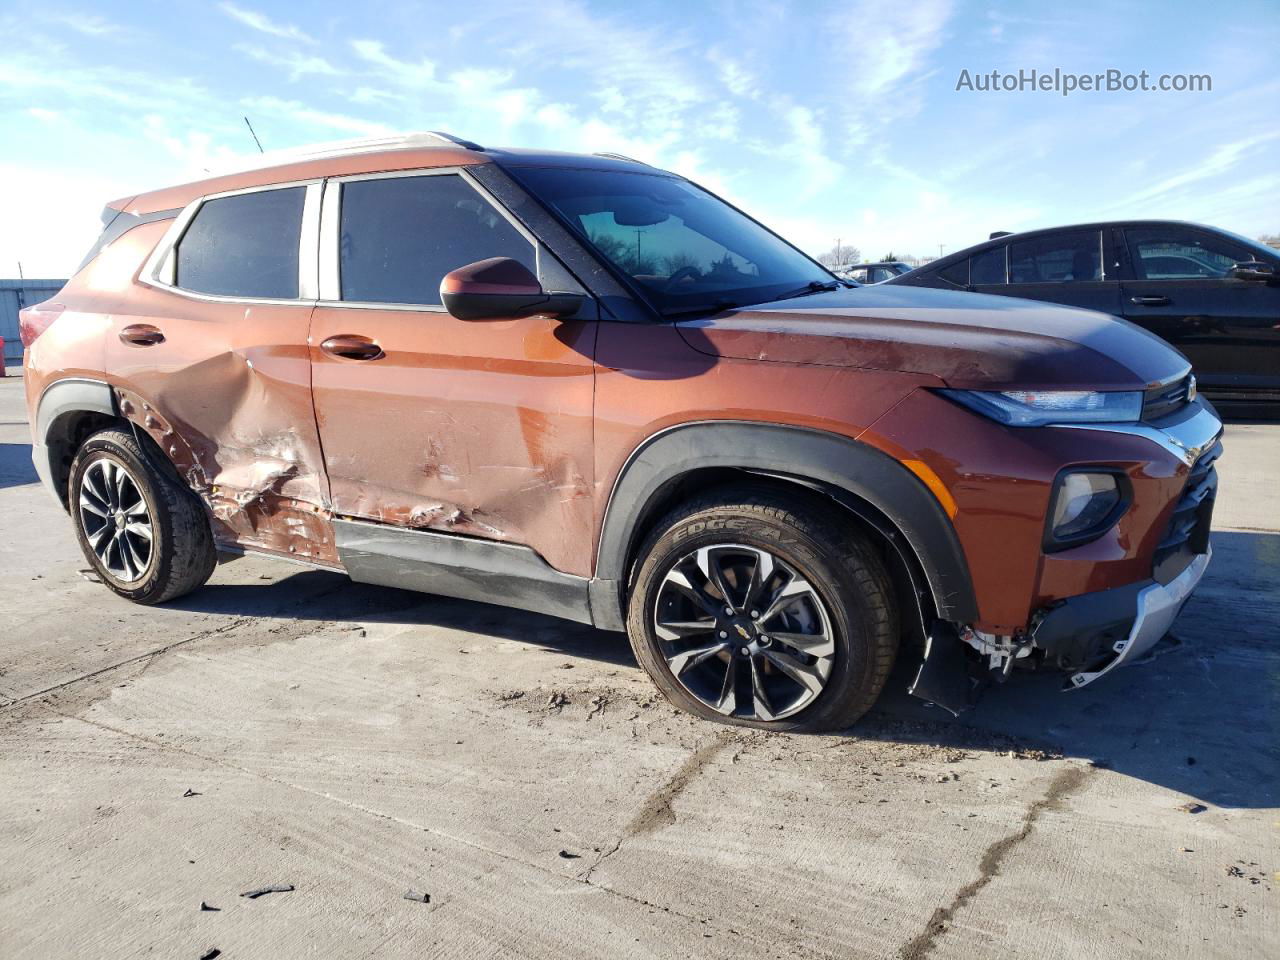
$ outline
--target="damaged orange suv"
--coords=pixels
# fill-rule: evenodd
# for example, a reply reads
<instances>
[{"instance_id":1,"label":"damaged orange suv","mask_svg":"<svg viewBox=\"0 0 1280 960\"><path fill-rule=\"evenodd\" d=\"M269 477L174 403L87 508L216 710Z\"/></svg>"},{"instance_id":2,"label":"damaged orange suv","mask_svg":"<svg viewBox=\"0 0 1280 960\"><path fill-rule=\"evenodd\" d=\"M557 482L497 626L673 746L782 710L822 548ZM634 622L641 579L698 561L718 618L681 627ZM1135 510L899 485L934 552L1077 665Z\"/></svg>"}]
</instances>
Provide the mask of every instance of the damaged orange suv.
<instances>
[{"instance_id":1,"label":"damaged orange suv","mask_svg":"<svg viewBox=\"0 0 1280 960\"><path fill-rule=\"evenodd\" d=\"M841 729L873 705L898 659L912 693L959 711L985 679L1004 678L1015 664L1065 670L1067 687L1083 686L1148 649L1164 634L1206 569L1221 427L1180 354L1140 328L1101 314L1000 297L845 283L748 216L689 181L625 158L488 149L441 134L421 134L308 154L278 165L122 199L105 208L103 236L62 292L21 315L35 468L72 520L86 557L112 591L140 603L160 603L202 586L221 555L255 551L369 582L495 603L628 632L638 660L675 705L707 718L780 729Z\"/></svg>"}]
</instances>

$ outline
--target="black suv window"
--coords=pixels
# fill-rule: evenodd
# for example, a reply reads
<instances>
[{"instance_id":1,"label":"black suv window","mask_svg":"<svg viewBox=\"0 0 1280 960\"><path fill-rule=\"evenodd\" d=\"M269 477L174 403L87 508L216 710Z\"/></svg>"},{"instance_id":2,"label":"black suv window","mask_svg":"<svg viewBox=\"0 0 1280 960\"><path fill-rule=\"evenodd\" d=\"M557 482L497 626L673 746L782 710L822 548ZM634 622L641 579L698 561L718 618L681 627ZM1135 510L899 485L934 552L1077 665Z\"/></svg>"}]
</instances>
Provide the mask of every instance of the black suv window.
<instances>
[{"instance_id":1,"label":"black suv window","mask_svg":"<svg viewBox=\"0 0 1280 960\"><path fill-rule=\"evenodd\" d=\"M1235 263L1253 259L1246 251L1220 238L1207 236L1175 227L1155 228L1128 228L1125 232L1133 254L1134 272L1138 278L1146 280L1223 278Z\"/></svg>"},{"instance_id":2,"label":"black suv window","mask_svg":"<svg viewBox=\"0 0 1280 960\"><path fill-rule=\"evenodd\" d=\"M211 199L202 204L176 247L175 285L183 289L200 293L249 298L293 299L298 296L299 246L305 187L292 187Z\"/></svg>"},{"instance_id":3,"label":"black suv window","mask_svg":"<svg viewBox=\"0 0 1280 960\"><path fill-rule=\"evenodd\" d=\"M1002 284L1006 283L1006 249L1003 245L974 255L970 259L970 282L974 285L981 285Z\"/></svg>"},{"instance_id":4,"label":"black suv window","mask_svg":"<svg viewBox=\"0 0 1280 960\"><path fill-rule=\"evenodd\" d=\"M1099 230L1065 232L1011 243L1009 249L1009 283L1075 282L1103 279L1101 252L1101 235Z\"/></svg>"},{"instance_id":5,"label":"black suv window","mask_svg":"<svg viewBox=\"0 0 1280 960\"><path fill-rule=\"evenodd\" d=\"M340 269L341 298L345 301L440 305L439 287L444 274L469 263L493 257L510 257L536 272L535 247L459 175L449 174L386 178L345 182L341 188Z\"/></svg>"}]
</instances>

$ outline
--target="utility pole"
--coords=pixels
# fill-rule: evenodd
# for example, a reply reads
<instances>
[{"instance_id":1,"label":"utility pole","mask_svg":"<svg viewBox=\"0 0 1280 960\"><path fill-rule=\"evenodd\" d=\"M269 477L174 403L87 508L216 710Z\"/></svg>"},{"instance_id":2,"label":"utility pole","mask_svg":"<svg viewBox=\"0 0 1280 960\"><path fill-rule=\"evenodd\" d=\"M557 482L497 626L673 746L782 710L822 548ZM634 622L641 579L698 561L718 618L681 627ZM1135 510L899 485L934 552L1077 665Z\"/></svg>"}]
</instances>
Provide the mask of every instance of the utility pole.
<instances>
[{"instance_id":1,"label":"utility pole","mask_svg":"<svg viewBox=\"0 0 1280 960\"><path fill-rule=\"evenodd\" d=\"M843 265L843 260L841 252L841 244L842 238L837 237L835 249L836 257L836 262L835 266L839 267L839 266Z\"/></svg>"},{"instance_id":2,"label":"utility pole","mask_svg":"<svg viewBox=\"0 0 1280 960\"><path fill-rule=\"evenodd\" d=\"M939 244L939 257L940 259L943 255L943 251L945 246L944 244Z\"/></svg>"},{"instance_id":3,"label":"utility pole","mask_svg":"<svg viewBox=\"0 0 1280 960\"><path fill-rule=\"evenodd\" d=\"M25 279L22 266L20 259L17 263L18 271L20 281Z\"/></svg>"},{"instance_id":4,"label":"utility pole","mask_svg":"<svg viewBox=\"0 0 1280 960\"><path fill-rule=\"evenodd\" d=\"M640 229L635 229L636 237L636 266L637 272L640 268L641 260L641 236L643 231Z\"/></svg>"}]
</instances>

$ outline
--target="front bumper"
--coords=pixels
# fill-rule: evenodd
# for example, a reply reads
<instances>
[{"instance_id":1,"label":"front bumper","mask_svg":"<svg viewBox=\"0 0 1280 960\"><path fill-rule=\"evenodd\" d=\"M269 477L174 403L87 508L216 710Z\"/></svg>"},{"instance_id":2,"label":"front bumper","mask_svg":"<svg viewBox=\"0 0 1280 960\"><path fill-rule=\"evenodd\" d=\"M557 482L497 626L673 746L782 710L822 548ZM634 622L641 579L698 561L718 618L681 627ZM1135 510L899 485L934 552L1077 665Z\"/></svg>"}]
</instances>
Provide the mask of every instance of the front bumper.
<instances>
[{"instance_id":1,"label":"front bumper","mask_svg":"<svg viewBox=\"0 0 1280 960\"><path fill-rule=\"evenodd\" d=\"M1076 665L1069 678L1069 688L1083 687L1121 665L1132 662L1148 651L1166 634L1204 574L1213 552L1207 546L1205 552L1197 555L1176 577L1163 584L1155 580L1071 598L1050 610L1032 633L1033 645L1063 665Z\"/></svg>"}]
</instances>

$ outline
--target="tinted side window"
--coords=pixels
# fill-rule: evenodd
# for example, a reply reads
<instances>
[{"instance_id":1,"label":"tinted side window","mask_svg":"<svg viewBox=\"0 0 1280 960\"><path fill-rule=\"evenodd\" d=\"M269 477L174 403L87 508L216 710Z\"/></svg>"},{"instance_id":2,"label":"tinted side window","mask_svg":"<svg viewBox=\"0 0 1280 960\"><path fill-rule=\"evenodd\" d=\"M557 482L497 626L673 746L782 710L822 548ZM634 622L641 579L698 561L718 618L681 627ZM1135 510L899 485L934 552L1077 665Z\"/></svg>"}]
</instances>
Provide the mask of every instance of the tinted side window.
<instances>
[{"instance_id":1,"label":"tinted side window","mask_svg":"<svg viewBox=\"0 0 1280 960\"><path fill-rule=\"evenodd\" d=\"M971 283L975 285L992 284L1006 284L1006 249L1003 245L974 255L970 258L970 271Z\"/></svg>"},{"instance_id":2,"label":"tinted side window","mask_svg":"<svg viewBox=\"0 0 1280 960\"><path fill-rule=\"evenodd\" d=\"M293 299L298 296L299 243L305 187L294 187L212 199L202 204L176 247L175 285L194 292L239 297Z\"/></svg>"},{"instance_id":3,"label":"tinted side window","mask_svg":"<svg viewBox=\"0 0 1280 960\"><path fill-rule=\"evenodd\" d=\"M1009 249L1009 283L1073 282L1104 279L1101 264L1101 236L1099 230L1058 233L1039 238L1011 243Z\"/></svg>"},{"instance_id":4,"label":"tinted side window","mask_svg":"<svg viewBox=\"0 0 1280 960\"><path fill-rule=\"evenodd\" d=\"M400 177L348 182L341 186L340 270L341 297L345 301L440 305L439 286L444 275L457 268L490 257L511 257L536 272L536 259L533 245L463 179L453 174Z\"/></svg>"},{"instance_id":5,"label":"tinted side window","mask_svg":"<svg viewBox=\"0 0 1280 960\"><path fill-rule=\"evenodd\" d=\"M1223 278L1235 263L1254 258L1245 251L1221 238L1207 236L1173 227L1169 228L1130 228L1125 231L1132 250L1136 276L1150 280L1161 279Z\"/></svg>"},{"instance_id":6,"label":"tinted side window","mask_svg":"<svg viewBox=\"0 0 1280 960\"><path fill-rule=\"evenodd\" d=\"M938 271L938 275L943 279L960 286L967 286L969 282L968 260L966 259L957 262Z\"/></svg>"}]
</instances>

